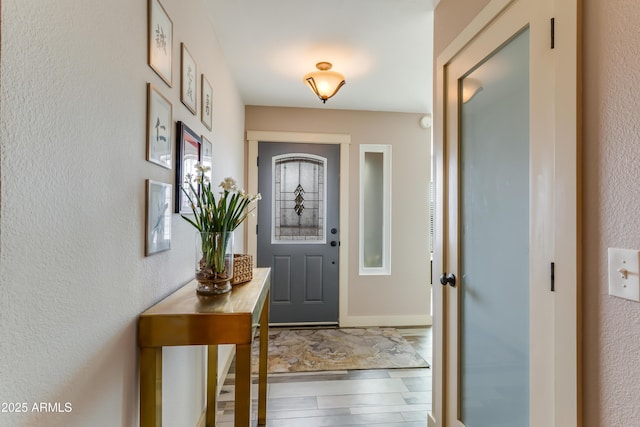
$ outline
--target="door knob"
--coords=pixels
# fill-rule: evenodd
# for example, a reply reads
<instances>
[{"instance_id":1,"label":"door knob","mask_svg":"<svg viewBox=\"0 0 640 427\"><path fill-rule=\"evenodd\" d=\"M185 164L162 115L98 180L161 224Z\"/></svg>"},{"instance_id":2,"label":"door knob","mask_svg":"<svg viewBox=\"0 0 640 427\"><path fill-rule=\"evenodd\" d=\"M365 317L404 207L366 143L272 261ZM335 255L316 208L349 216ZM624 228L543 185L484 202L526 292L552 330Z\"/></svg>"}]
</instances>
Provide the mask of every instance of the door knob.
<instances>
[{"instance_id":1,"label":"door knob","mask_svg":"<svg viewBox=\"0 0 640 427\"><path fill-rule=\"evenodd\" d=\"M452 287L456 287L456 278L454 274L451 273L447 274L446 272L441 275L440 279L440 283L444 286L448 284Z\"/></svg>"},{"instance_id":2,"label":"door knob","mask_svg":"<svg viewBox=\"0 0 640 427\"><path fill-rule=\"evenodd\" d=\"M337 242L336 241L332 241L331 240L330 245L333 247L337 246Z\"/></svg>"}]
</instances>

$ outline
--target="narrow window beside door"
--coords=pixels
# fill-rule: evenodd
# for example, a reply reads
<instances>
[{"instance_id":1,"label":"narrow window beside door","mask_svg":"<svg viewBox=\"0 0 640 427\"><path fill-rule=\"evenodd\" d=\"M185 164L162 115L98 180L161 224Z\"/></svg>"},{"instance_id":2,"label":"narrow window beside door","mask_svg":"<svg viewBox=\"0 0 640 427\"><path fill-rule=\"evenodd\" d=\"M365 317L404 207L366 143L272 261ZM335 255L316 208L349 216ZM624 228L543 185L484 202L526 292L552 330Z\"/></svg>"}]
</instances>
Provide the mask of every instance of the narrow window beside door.
<instances>
[{"instance_id":1,"label":"narrow window beside door","mask_svg":"<svg viewBox=\"0 0 640 427\"><path fill-rule=\"evenodd\" d=\"M360 146L360 220L359 271L360 275L391 275L391 257L390 253L391 231L390 223L391 215L391 145L370 145L366 144Z\"/></svg>"}]
</instances>

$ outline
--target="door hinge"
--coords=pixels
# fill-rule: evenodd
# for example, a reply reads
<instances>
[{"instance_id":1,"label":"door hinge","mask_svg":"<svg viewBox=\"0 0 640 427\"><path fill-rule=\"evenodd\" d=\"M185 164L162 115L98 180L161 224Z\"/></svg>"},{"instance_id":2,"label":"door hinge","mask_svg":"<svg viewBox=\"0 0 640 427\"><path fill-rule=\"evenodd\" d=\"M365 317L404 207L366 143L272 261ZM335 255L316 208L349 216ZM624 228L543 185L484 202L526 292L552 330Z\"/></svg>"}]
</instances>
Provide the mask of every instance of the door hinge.
<instances>
[{"instance_id":1,"label":"door hinge","mask_svg":"<svg viewBox=\"0 0 640 427\"><path fill-rule=\"evenodd\" d=\"M256 234L258 234L258 226L256 223Z\"/></svg>"},{"instance_id":2,"label":"door hinge","mask_svg":"<svg viewBox=\"0 0 640 427\"><path fill-rule=\"evenodd\" d=\"M550 25L550 48L553 49L555 48L555 18L551 18Z\"/></svg>"},{"instance_id":3,"label":"door hinge","mask_svg":"<svg viewBox=\"0 0 640 427\"><path fill-rule=\"evenodd\" d=\"M550 264L550 290L551 292L555 292L555 264L556 263L552 262Z\"/></svg>"},{"instance_id":4,"label":"door hinge","mask_svg":"<svg viewBox=\"0 0 640 427\"><path fill-rule=\"evenodd\" d=\"M256 166L260 167L259 166L259 157L255 158L257 159L256 162Z\"/></svg>"}]
</instances>

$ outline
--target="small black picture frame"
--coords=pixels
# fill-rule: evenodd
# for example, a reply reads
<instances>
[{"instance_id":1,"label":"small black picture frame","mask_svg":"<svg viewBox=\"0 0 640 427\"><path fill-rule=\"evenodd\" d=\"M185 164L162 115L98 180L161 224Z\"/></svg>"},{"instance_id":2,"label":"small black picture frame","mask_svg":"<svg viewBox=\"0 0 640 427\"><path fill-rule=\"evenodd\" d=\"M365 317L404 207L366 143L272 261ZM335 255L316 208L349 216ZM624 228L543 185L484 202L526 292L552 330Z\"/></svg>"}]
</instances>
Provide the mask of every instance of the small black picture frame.
<instances>
[{"instance_id":1,"label":"small black picture frame","mask_svg":"<svg viewBox=\"0 0 640 427\"><path fill-rule=\"evenodd\" d=\"M187 192L191 193L189 182L193 181L197 174L196 165L200 162L201 156L201 146L202 142L201 138L182 121L178 121L177 124L176 176L175 195L175 213L186 214L191 214L193 213L188 199L182 189L184 188ZM197 192L199 188L194 184Z\"/></svg>"}]
</instances>

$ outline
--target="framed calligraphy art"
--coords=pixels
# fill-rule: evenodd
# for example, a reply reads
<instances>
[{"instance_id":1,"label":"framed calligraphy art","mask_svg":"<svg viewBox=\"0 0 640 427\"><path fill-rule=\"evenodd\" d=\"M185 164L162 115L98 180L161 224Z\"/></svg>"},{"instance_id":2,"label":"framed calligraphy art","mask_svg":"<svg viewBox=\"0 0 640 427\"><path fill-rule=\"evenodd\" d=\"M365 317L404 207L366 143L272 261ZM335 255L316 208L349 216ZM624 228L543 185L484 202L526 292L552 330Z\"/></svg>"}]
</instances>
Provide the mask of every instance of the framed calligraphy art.
<instances>
[{"instance_id":1,"label":"framed calligraphy art","mask_svg":"<svg viewBox=\"0 0 640 427\"><path fill-rule=\"evenodd\" d=\"M150 82L147 85L147 160L168 169L172 169L172 105L169 100L160 93L156 89Z\"/></svg>"},{"instance_id":2,"label":"framed calligraphy art","mask_svg":"<svg viewBox=\"0 0 640 427\"><path fill-rule=\"evenodd\" d=\"M209 82L206 78L204 74L202 74L201 80L201 120L207 129L211 131L212 129L212 88Z\"/></svg>"},{"instance_id":3,"label":"framed calligraphy art","mask_svg":"<svg viewBox=\"0 0 640 427\"><path fill-rule=\"evenodd\" d=\"M181 100L186 107L195 115L197 114L197 67L195 61L184 43L181 43Z\"/></svg>"},{"instance_id":4,"label":"framed calligraphy art","mask_svg":"<svg viewBox=\"0 0 640 427\"><path fill-rule=\"evenodd\" d=\"M159 0L149 0L148 5L148 64L169 87L172 87L172 57L173 35L173 23Z\"/></svg>"},{"instance_id":5,"label":"framed calligraphy art","mask_svg":"<svg viewBox=\"0 0 640 427\"><path fill-rule=\"evenodd\" d=\"M200 161L201 145L201 138L190 129L187 125L180 121L177 121L177 151L176 174L175 205L175 213L189 214L193 214L189 201L189 197L193 198L194 194L189 183L191 183L196 191L199 191L199 186L194 180L197 175L196 165ZM185 190L189 196L185 195Z\"/></svg>"},{"instance_id":6,"label":"framed calligraphy art","mask_svg":"<svg viewBox=\"0 0 640 427\"><path fill-rule=\"evenodd\" d=\"M172 185L147 179L146 182L146 222L145 245L145 257L162 251L169 250L171 245L171 207Z\"/></svg>"}]
</instances>

